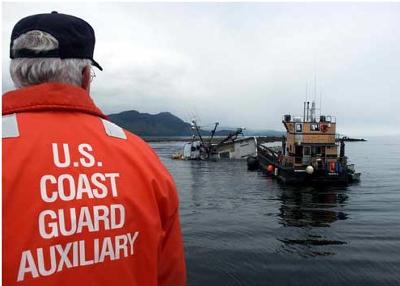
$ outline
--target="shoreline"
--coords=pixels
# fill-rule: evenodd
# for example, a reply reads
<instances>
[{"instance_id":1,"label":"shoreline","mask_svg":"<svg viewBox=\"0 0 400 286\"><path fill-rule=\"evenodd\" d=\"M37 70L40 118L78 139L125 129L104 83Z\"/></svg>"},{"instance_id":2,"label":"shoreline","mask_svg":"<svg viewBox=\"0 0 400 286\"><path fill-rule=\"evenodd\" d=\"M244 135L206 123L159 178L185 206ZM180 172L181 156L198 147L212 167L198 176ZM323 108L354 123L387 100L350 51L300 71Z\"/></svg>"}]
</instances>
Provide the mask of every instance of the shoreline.
<instances>
[{"instance_id":1,"label":"shoreline","mask_svg":"<svg viewBox=\"0 0 400 286\"><path fill-rule=\"evenodd\" d=\"M141 137L144 141L152 143L173 142L189 142L193 139L192 138L191 136L141 136ZM242 137L245 138L256 137L259 142L267 143L278 142L282 141L282 136L246 136ZM344 136L343 141L348 142L366 142L367 140L363 138L353 138L345 137ZM221 140L225 138L225 136L215 136L212 140L213 143L216 143ZM203 136L202 138L206 141L210 140L210 136ZM339 140L335 141L339 142Z\"/></svg>"}]
</instances>

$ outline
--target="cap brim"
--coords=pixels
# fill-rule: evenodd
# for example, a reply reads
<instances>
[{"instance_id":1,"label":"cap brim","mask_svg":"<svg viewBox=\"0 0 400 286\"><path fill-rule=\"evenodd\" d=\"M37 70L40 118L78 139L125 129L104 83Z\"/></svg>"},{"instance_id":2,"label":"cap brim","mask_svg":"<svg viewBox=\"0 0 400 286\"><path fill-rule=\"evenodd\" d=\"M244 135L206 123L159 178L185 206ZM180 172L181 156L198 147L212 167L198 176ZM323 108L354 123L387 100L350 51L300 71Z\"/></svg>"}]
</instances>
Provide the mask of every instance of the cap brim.
<instances>
[{"instance_id":1,"label":"cap brim","mask_svg":"<svg viewBox=\"0 0 400 286\"><path fill-rule=\"evenodd\" d=\"M103 68L93 59L91 59L92 63L92 65L96 67L101 71L103 71Z\"/></svg>"}]
</instances>

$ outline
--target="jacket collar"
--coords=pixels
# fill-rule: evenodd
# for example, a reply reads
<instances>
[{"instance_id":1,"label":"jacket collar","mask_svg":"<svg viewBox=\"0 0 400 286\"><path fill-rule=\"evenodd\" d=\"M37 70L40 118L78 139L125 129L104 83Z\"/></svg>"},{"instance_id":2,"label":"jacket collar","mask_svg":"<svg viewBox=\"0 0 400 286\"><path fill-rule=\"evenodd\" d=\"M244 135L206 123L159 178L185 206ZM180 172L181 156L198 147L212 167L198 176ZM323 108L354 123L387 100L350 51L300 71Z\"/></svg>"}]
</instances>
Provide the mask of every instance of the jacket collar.
<instances>
[{"instance_id":1,"label":"jacket collar","mask_svg":"<svg viewBox=\"0 0 400 286\"><path fill-rule=\"evenodd\" d=\"M11 91L4 94L2 98L3 102L2 107L2 113L3 115L21 112L34 111L52 111L56 110L84 112L104 118L107 118L94 103L87 91L79 87L60 83L45 83Z\"/></svg>"}]
</instances>

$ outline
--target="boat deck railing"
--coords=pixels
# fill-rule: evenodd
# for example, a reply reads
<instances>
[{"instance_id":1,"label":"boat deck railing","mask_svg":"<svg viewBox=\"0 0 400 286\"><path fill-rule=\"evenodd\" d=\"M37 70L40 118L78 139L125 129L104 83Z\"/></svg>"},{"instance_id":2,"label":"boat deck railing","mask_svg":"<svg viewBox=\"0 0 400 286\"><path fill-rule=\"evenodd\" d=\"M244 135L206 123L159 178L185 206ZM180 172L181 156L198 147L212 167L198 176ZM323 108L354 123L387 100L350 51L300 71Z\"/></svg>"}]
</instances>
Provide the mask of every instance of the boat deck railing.
<instances>
[{"instance_id":1,"label":"boat deck railing","mask_svg":"<svg viewBox=\"0 0 400 286\"><path fill-rule=\"evenodd\" d=\"M301 123L311 122L322 123L319 116L316 116L315 120L313 121L310 120L306 121L304 120L303 116L299 116L291 115L291 119L290 122ZM325 117L325 121L323 122L330 123L336 123L336 116L328 115L324 115ZM285 115L282 116L282 121L286 122L285 121Z\"/></svg>"},{"instance_id":2,"label":"boat deck railing","mask_svg":"<svg viewBox=\"0 0 400 286\"><path fill-rule=\"evenodd\" d=\"M271 148L267 147L263 145L259 145L258 144L257 149L258 156L262 157L263 159L267 161L271 164L282 167L281 164L280 158L280 154Z\"/></svg>"}]
</instances>

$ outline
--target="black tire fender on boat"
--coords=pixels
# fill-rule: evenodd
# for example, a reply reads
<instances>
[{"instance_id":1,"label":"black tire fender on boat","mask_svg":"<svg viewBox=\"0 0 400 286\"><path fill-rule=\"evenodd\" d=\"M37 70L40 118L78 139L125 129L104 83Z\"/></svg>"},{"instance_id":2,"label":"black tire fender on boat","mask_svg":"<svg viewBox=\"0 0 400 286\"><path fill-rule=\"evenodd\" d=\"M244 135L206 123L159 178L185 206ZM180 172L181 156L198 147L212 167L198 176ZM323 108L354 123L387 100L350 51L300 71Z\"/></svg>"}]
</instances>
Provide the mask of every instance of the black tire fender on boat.
<instances>
[{"instance_id":1,"label":"black tire fender on boat","mask_svg":"<svg viewBox=\"0 0 400 286\"><path fill-rule=\"evenodd\" d=\"M259 167L259 163L258 158L253 156L249 156L248 158L247 156L247 164L248 170L257 170Z\"/></svg>"}]
</instances>

